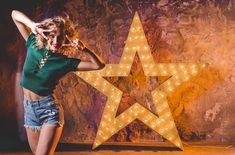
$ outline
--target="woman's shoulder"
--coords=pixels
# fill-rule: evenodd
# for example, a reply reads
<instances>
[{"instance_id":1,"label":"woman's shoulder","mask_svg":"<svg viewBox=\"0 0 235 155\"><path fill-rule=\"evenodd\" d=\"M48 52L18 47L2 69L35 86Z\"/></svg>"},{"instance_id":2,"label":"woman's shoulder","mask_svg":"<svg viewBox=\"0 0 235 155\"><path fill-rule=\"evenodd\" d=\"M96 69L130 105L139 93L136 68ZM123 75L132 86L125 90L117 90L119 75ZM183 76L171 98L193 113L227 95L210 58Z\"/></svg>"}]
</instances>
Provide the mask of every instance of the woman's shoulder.
<instances>
[{"instance_id":1,"label":"woman's shoulder","mask_svg":"<svg viewBox=\"0 0 235 155\"><path fill-rule=\"evenodd\" d=\"M34 33L30 33L25 43L25 44L27 48L33 45L35 45L36 41L36 35Z\"/></svg>"}]
</instances>

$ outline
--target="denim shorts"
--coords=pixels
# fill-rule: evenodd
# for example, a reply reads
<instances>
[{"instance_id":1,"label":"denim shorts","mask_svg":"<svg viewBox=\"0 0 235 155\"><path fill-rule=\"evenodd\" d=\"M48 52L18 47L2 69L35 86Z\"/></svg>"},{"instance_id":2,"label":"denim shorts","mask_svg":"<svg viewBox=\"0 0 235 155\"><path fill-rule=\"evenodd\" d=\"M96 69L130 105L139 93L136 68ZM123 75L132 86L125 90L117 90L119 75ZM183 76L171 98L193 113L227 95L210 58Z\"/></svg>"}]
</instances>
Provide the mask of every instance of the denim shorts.
<instances>
[{"instance_id":1,"label":"denim shorts","mask_svg":"<svg viewBox=\"0 0 235 155\"><path fill-rule=\"evenodd\" d=\"M25 97L24 98L24 127L33 129L34 130L40 130L43 124L51 124L59 126L63 126L64 124L64 114L62 106L56 102L55 101L54 97L52 95L48 95L38 100L30 100Z\"/></svg>"}]
</instances>

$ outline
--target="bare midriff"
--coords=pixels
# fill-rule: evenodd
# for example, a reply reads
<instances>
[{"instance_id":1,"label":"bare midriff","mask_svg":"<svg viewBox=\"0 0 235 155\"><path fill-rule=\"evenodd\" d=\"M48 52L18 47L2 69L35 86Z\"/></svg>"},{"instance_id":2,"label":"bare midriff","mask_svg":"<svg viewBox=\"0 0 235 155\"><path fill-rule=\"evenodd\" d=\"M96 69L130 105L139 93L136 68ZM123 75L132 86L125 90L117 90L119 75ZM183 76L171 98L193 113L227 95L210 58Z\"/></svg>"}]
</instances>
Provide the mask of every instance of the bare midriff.
<instances>
[{"instance_id":1,"label":"bare midriff","mask_svg":"<svg viewBox=\"0 0 235 155\"><path fill-rule=\"evenodd\" d=\"M37 94L36 94L33 92L25 88L23 88L23 92L25 97L30 100L38 100L44 97L46 96L41 96Z\"/></svg>"}]
</instances>

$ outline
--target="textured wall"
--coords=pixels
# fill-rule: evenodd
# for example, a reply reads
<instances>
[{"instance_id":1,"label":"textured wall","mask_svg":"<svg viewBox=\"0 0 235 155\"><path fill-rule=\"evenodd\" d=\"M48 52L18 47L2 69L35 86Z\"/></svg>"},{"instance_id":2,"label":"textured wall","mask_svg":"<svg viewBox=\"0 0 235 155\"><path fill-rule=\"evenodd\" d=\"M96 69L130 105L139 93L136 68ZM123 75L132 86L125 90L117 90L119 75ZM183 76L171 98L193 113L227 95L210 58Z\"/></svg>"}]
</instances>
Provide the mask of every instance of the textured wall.
<instances>
[{"instance_id":1,"label":"textured wall","mask_svg":"<svg viewBox=\"0 0 235 155\"><path fill-rule=\"evenodd\" d=\"M39 19L46 15L41 13L46 12L47 16L53 14L53 10L62 9L68 13L71 19L77 23L77 28L81 40L103 58L106 63L118 63L122 53L135 10L139 13L147 39L154 57L155 62L194 62L196 63L203 62L210 63L209 67L202 72L196 77L183 85L174 93L168 97L169 104L179 132L183 141L195 141L211 143L229 143L235 141L234 113L235 109L235 99L234 95L235 89L235 23L234 19L235 5L232 0L227 0L203 1L197 0L185 1L181 0L173 1L169 0L151 1L134 1L130 0L126 1L74 0L69 1L60 1L56 3L53 1L44 2L48 7L42 7L43 5L39 4L36 11L35 19ZM55 93L58 99L63 105L65 112L66 125L65 125L61 142L76 143L76 142L93 141L101 118L103 108L107 98L101 93L87 84L71 72L60 81ZM127 96L134 93L138 101L145 103L146 98L144 98L153 85L144 79L141 73L141 66L136 62L136 69L133 73L136 79L130 78L124 79L116 78L108 79L113 82L121 81L124 83L116 85L121 89L125 89L131 93L126 93L119 108L119 112L125 109L134 99ZM162 141L163 139L140 122L136 120L111 138L110 141L133 141L137 142L141 141L156 140ZM154 78L153 80L158 84L164 81L164 78ZM125 86L137 85L142 90L127 88ZM25 55L22 54L22 61ZM18 45L23 43L18 41ZM55 8L55 3L58 8Z\"/></svg>"}]
</instances>

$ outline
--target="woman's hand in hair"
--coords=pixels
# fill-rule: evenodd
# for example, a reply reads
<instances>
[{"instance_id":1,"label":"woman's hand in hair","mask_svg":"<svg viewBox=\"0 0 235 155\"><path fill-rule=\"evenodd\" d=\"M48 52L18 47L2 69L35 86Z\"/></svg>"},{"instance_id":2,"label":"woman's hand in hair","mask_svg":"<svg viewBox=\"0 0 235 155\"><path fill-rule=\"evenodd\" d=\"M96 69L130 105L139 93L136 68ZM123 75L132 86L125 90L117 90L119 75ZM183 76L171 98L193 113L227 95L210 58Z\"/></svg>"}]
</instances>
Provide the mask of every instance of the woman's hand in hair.
<instances>
[{"instance_id":1,"label":"woman's hand in hair","mask_svg":"<svg viewBox=\"0 0 235 155\"><path fill-rule=\"evenodd\" d=\"M62 45L65 46L70 46L75 48L79 50L83 50L85 47L84 43L80 40L78 39L77 38L72 41L72 39L71 41L67 35L66 36L66 37L69 41L71 43Z\"/></svg>"},{"instance_id":2,"label":"woman's hand in hair","mask_svg":"<svg viewBox=\"0 0 235 155\"><path fill-rule=\"evenodd\" d=\"M30 26L32 33L37 34L35 35L40 35L47 40L48 40L48 37L43 33L47 32L51 32L55 29L44 29L42 24L40 23L32 23Z\"/></svg>"}]
</instances>

